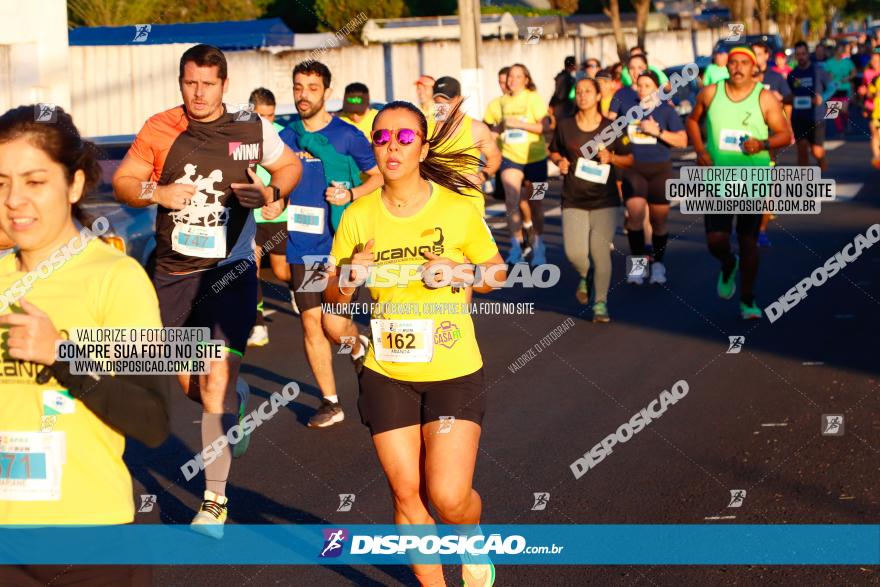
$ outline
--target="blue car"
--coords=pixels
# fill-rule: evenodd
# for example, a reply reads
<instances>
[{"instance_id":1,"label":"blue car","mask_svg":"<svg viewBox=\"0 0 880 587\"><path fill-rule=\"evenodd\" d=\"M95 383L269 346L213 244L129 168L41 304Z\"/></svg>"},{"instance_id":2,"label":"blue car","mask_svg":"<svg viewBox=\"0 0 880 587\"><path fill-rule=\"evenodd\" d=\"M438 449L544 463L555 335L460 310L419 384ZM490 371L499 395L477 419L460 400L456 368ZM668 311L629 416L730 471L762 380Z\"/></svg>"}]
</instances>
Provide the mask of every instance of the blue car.
<instances>
[{"instance_id":1,"label":"blue car","mask_svg":"<svg viewBox=\"0 0 880 587\"><path fill-rule=\"evenodd\" d=\"M100 150L99 161L102 172L102 176L98 186L81 201L80 208L89 218L94 219L102 216L107 218L110 224L110 231L101 238L135 259L151 273L155 265L155 232L156 206L135 208L123 205L114 198L112 184L112 177L134 140L135 135L117 135L91 138Z\"/></svg>"}]
</instances>

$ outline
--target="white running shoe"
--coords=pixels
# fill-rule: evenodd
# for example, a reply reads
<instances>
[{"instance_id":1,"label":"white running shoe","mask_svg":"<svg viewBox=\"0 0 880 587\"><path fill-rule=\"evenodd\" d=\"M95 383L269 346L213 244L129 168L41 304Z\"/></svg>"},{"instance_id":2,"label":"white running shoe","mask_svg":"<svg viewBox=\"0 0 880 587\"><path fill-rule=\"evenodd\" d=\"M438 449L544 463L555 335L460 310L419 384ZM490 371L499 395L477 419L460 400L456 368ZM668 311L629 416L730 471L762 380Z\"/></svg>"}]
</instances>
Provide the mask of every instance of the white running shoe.
<instances>
[{"instance_id":1,"label":"white running shoe","mask_svg":"<svg viewBox=\"0 0 880 587\"><path fill-rule=\"evenodd\" d=\"M651 269L649 283L652 284L664 284L667 282L665 266L660 262L655 262L651 264Z\"/></svg>"},{"instance_id":2,"label":"white running shoe","mask_svg":"<svg viewBox=\"0 0 880 587\"><path fill-rule=\"evenodd\" d=\"M219 539L223 538L224 524L227 518L227 509L228 499L224 496L220 496L210 491L206 490L204 493L204 499L198 512L191 523L191 529L196 532L214 538Z\"/></svg>"},{"instance_id":3,"label":"white running shoe","mask_svg":"<svg viewBox=\"0 0 880 587\"><path fill-rule=\"evenodd\" d=\"M252 330L247 342L247 346L252 347L261 347L267 345L269 342L268 329L266 325L255 325Z\"/></svg>"}]
</instances>

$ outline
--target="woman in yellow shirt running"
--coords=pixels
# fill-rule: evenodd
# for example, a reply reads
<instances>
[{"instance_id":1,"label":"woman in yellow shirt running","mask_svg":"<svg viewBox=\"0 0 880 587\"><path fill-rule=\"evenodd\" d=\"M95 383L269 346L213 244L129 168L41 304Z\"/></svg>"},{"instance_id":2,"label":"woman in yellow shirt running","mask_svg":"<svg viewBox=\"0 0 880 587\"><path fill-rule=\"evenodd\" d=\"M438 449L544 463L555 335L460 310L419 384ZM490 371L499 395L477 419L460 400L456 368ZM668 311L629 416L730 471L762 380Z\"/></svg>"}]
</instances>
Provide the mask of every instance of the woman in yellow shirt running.
<instances>
[{"instance_id":1,"label":"woman in yellow shirt running","mask_svg":"<svg viewBox=\"0 0 880 587\"><path fill-rule=\"evenodd\" d=\"M435 150L455 130L456 108L428 140L426 116L413 104L398 101L386 105L374 121L371 143L385 186L355 201L344 213L330 253L337 264L324 295L330 303L349 303L356 292L352 284L373 273L367 284L375 309L371 318L372 342L359 381L359 406L362 422L370 428L377 453L392 490L396 524L435 524L427 505L432 502L443 524L478 525L482 508L481 499L472 486L485 402L485 388L481 357L471 317L464 308L465 288L476 267L463 265L465 258L479 266L486 279L473 283L475 292L486 293L506 280L506 269L490 231L464 189L477 189L465 171L478 161L463 151L439 153ZM490 586L494 580L494 567L463 556L462 579L467 587ZM418 564L412 566L421 585L444 585L442 566ZM412 276L404 286L400 278L383 281L375 275ZM443 279L442 272L448 272L455 280ZM348 280L353 271L357 280Z\"/></svg>"},{"instance_id":2,"label":"woman in yellow shirt running","mask_svg":"<svg viewBox=\"0 0 880 587\"><path fill-rule=\"evenodd\" d=\"M132 478L122 458L127 434L150 446L159 446L168 434L167 378L151 376L73 375L69 363L56 360L56 345L80 328L161 328L157 296L144 270L133 259L95 238L94 233L76 225L77 204L101 176L92 145L82 141L69 115L59 108L54 114L58 119L51 123L35 122L35 106L22 106L0 115L0 226L17 248L0 260L0 331L3 335L0 352L0 525L98 525L131 523L134 517ZM14 584L93 585L135 585L151 572L148 567L134 568L123 565L50 567L22 566L0 568L0 576ZM93 230L100 233L109 227L105 218L94 221Z\"/></svg>"},{"instance_id":3,"label":"woman in yellow shirt running","mask_svg":"<svg viewBox=\"0 0 880 587\"><path fill-rule=\"evenodd\" d=\"M547 149L543 135L545 120L549 122L547 105L536 92L536 87L527 68L521 64L515 64L510 67L507 77L508 93L500 98L500 114L497 108L486 112L484 120L490 127L502 131L502 162L500 166L501 180L504 186L508 225L511 236L511 248L506 263L514 264L523 260L523 225L520 210L520 198L528 200L532 215L533 228L535 237L532 246L531 265L536 266L546 263L546 250L542 237L544 220L541 199L531 199L532 194L523 192L524 183L547 182Z\"/></svg>"}]
</instances>

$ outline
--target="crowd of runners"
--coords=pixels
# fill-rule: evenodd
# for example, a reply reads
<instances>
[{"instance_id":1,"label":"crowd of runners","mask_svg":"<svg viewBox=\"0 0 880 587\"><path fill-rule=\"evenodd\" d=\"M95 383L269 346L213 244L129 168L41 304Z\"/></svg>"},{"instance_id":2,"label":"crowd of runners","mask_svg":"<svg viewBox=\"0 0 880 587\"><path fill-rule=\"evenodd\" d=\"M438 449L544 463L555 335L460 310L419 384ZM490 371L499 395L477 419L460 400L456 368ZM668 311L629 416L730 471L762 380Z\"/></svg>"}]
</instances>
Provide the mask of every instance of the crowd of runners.
<instances>
[{"instance_id":1,"label":"crowd of runners","mask_svg":"<svg viewBox=\"0 0 880 587\"><path fill-rule=\"evenodd\" d=\"M659 93L671 82L640 47L632 48L625 63L603 66L599 60L566 58L549 104L537 93L531 70L519 62L497 72L500 95L487 105L482 121L465 115L461 83L453 77L420 76L414 84L418 102L394 101L374 110L366 84L345 85L342 112L327 112L335 81L328 67L315 60L294 67L290 87L297 113L285 125L275 124L276 95L261 87L250 93L254 113L235 111L223 103L229 84L225 54L208 44L188 48L178 64L182 104L148 118L112 179L117 200L132 207L156 206L157 263L151 281L137 263L99 240L91 239L77 257L35 282L14 312L3 313L4 386L17 385L21 392L0 397L0 455L13 455L5 474L21 481L0 491L0 524L123 524L133 522L132 481L122 459L126 434L155 447L169 434L166 378L74 375L54 354L72 328L205 326L227 351L207 374L180 373L176 380L186 397L202 406L201 439L205 448L240 424L248 411L249 386L239 372L248 347L270 344L258 268L267 254L271 271L290 291L292 308L301 319L306 359L324 398L308 425L320 429L344 421L332 367L334 345L348 344L359 381L358 407L392 491L395 524L433 524L435 519L479 533L482 502L472 483L485 407L483 364L471 316L459 316L452 332L444 314L399 314L389 307L460 305L504 282L508 268L525 261L536 267L547 263L543 200L531 196L557 167L562 178L562 224L565 255L580 277L574 297L591 309L594 322L608 322L614 232L625 231L631 256L649 258L647 272L627 275L630 285L666 285L669 205L664 184L674 176L673 151L692 145L699 166L772 166L778 153L796 143L799 165L827 166L823 143L828 101L848 103L840 112L871 117L873 162L880 167L880 36L833 50L830 59L798 42L791 56L773 54L765 43L721 49L701 77L699 94L686 121ZM21 106L0 116L0 225L16 251L0 259L0 289L7 290L74 237L85 222L77 204L99 178L95 149L81 138L70 115L59 108L56 124L35 123L32 106ZM755 292L760 244L769 245L762 214L705 215L708 250L718 261L718 296L731 300L739 288L739 309L744 320L761 318ZM191 524L194 530L221 539L229 505L225 491L234 460L248 450L247 434L206 461L204 499ZM503 259L486 219L486 191L505 203L508 249ZM362 288L375 304L368 335L360 331L350 313L325 311L356 300ZM496 573L492 564L462 557L462 581L469 587L492 585ZM371 270L392 266L418 267L420 278L390 287L367 278ZM134 580L125 566L79 569L85 582L119 584ZM421 585L445 585L440 565L412 566ZM16 464L16 445L45 458L43 469ZM14 568L21 580L47 580L41 567ZM650 116L633 120L630 111L650 105ZM592 141L602 143L592 158L581 148ZM455 427L437 433L447 416L455 417ZM627 117L621 133L612 121Z\"/></svg>"}]
</instances>

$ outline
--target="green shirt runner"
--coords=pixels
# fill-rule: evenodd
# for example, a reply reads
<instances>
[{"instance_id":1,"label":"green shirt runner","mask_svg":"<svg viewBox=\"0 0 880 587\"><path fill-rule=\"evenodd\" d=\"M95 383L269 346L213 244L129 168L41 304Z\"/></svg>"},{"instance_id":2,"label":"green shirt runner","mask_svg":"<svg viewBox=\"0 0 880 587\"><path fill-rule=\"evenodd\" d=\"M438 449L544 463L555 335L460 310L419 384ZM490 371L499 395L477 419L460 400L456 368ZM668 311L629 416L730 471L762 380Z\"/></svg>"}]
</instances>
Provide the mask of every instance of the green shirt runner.
<instances>
[{"instance_id":1,"label":"green shirt runner","mask_svg":"<svg viewBox=\"0 0 880 587\"><path fill-rule=\"evenodd\" d=\"M752 92L744 99L738 102L733 101L727 96L725 80L716 83L716 91L706 114L707 141L706 148L715 166L771 166L770 153L764 149L753 155L746 154L742 148L742 143L748 139L767 140L769 136L769 129L760 106L760 96L763 86L756 83Z\"/></svg>"}]
</instances>

